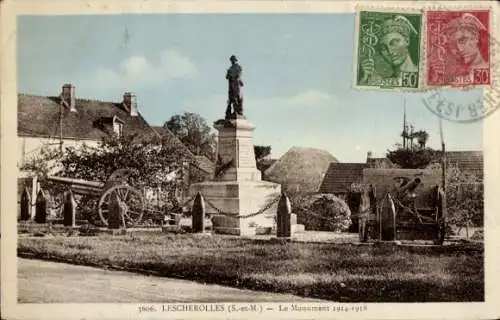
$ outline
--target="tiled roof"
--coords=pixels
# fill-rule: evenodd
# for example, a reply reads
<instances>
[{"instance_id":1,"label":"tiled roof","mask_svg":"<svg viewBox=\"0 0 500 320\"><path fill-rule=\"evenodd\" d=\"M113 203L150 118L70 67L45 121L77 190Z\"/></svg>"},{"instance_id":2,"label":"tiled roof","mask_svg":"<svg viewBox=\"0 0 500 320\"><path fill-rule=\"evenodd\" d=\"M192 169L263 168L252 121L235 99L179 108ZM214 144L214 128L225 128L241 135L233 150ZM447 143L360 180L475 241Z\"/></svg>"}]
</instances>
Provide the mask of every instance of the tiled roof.
<instances>
[{"instance_id":1,"label":"tiled roof","mask_svg":"<svg viewBox=\"0 0 500 320\"><path fill-rule=\"evenodd\" d=\"M58 138L61 136L66 139L79 139L100 140L112 131L112 120L115 116L124 122L123 127L124 134L139 134L139 135L151 133L152 129L141 115L131 116L121 103L82 99L76 99L76 108L77 112L72 112L65 106L60 107L60 97L52 97L18 94L18 135L23 136ZM62 112L62 121L60 121L61 117Z\"/></svg>"},{"instance_id":2,"label":"tiled roof","mask_svg":"<svg viewBox=\"0 0 500 320\"><path fill-rule=\"evenodd\" d=\"M483 176L484 165L483 152L481 151L446 151L446 157L447 163L452 164L457 166L460 170L468 172L473 174L480 178L484 177Z\"/></svg>"},{"instance_id":3,"label":"tiled roof","mask_svg":"<svg viewBox=\"0 0 500 320\"><path fill-rule=\"evenodd\" d=\"M361 183L363 179L363 169L368 166L364 163L331 163L324 177L319 190L320 193L344 193L348 191L352 183Z\"/></svg>"}]
</instances>

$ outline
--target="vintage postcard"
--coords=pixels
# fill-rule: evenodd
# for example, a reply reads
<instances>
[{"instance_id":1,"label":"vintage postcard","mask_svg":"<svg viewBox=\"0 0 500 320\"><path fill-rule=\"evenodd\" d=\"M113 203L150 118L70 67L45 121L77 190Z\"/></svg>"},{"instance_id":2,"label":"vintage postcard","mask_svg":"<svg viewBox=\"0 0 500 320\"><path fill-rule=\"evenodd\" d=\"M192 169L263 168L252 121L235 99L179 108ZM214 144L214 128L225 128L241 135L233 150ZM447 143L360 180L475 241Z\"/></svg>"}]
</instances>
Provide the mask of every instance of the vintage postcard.
<instances>
[{"instance_id":1,"label":"vintage postcard","mask_svg":"<svg viewBox=\"0 0 500 320\"><path fill-rule=\"evenodd\" d=\"M496 58L500 5L462 2L258 1L114 1L2 1L1 6L1 187L2 319L388 319L498 319L500 218L499 181L500 67Z\"/></svg>"},{"instance_id":2,"label":"vintage postcard","mask_svg":"<svg viewBox=\"0 0 500 320\"><path fill-rule=\"evenodd\" d=\"M356 60L355 65L355 87L363 87L398 90L405 89L418 89L420 82L421 49L423 16L422 12L388 11L381 11L365 9L361 9L358 13L356 28L358 36L356 37L357 49L355 53Z\"/></svg>"}]
</instances>

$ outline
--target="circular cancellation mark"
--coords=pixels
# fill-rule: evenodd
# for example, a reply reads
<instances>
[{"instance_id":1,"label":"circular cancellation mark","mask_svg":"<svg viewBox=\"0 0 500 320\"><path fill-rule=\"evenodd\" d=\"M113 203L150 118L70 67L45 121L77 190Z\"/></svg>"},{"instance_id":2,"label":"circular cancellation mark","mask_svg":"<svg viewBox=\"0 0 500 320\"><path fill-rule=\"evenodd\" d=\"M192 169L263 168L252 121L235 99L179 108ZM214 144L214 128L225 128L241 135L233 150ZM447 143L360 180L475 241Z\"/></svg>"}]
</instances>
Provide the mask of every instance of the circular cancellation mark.
<instances>
[{"instance_id":1,"label":"circular cancellation mark","mask_svg":"<svg viewBox=\"0 0 500 320\"><path fill-rule=\"evenodd\" d=\"M494 86L491 88L484 88L484 94L482 98L478 97L473 97L468 101L458 102L447 97L442 90L431 90L423 99L424 104L431 112L445 120L457 122L473 122L478 121L490 115L500 107L500 87ZM463 93L461 92L455 92L455 96L458 93Z\"/></svg>"}]
</instances>

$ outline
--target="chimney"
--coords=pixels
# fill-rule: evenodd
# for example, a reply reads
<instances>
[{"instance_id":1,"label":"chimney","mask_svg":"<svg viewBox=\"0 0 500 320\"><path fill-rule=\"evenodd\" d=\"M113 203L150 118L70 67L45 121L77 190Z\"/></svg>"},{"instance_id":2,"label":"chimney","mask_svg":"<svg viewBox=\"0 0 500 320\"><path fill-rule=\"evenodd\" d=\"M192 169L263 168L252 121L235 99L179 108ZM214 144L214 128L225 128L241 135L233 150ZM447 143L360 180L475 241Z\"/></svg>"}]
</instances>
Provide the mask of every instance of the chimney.
<instances>
[{"instance_id":1,"label":"chimney","mask_svg":"<svg viewBox=\"0 0 500 320\"><path fill-rule=\"evenodd\" d=\"M63 84L62 90L61 97L65 104L69 107L71 112L76 112L76 103L75 88L73 85L69 84L65 84L64 86Z\"/></svg>"},{"instance_id":2,"label":"chimney","mask_svg":"<svg viewBox=\"0 0 500 320\"><path fill-rule=\"evenodd\" d=\"M130 116L138 116L137 104L136 95L130 92L126 92L123 97L123 103L127 110L130 114Z\"/></svg>"},{"instance_id":3,"label":"chimney","mask_svg":"<svg viewBox=\"0 0 500 320\"><path fill-rule=\"evenodd\" d=\"M371 159L372 157L372 153L373 152L369 151L367 153L367 160Z\"/></svg>"}]
</instances>

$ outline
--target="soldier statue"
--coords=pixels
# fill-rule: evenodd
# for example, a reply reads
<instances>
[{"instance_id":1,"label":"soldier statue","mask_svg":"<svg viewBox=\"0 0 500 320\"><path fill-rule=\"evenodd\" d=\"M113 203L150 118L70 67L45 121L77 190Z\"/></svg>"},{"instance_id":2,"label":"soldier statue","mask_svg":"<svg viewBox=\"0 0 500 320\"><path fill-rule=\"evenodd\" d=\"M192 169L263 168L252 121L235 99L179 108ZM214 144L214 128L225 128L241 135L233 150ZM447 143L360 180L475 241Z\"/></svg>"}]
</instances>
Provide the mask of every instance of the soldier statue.
<instances>
[{"instance_id":1,"label":"soldier statue","mask_svg":"<svg viewBox=\"0 0 500 320\"><path fill-rule=\"evenodd\" d=\"M234 116L243 116L243 98L240 89L243 85L242 78L242 69L238 62L236 56L232 55L230 58L231 65L226 74L226 78L228 81L228 97L226 113L225 119L229 119L234 113ZM233 110L233 112L230 111Z\"/></svg>"}]
</instances>

